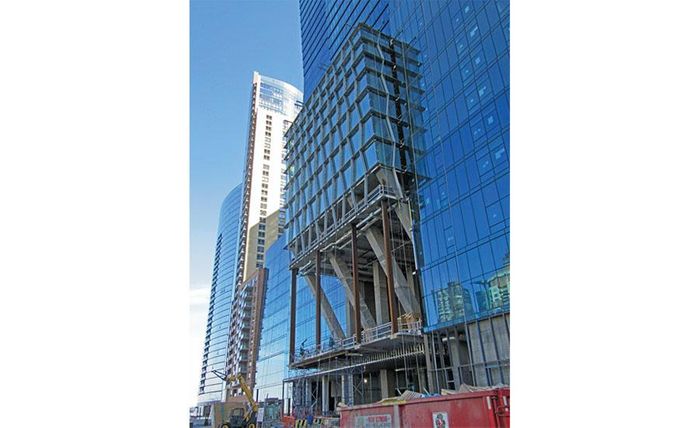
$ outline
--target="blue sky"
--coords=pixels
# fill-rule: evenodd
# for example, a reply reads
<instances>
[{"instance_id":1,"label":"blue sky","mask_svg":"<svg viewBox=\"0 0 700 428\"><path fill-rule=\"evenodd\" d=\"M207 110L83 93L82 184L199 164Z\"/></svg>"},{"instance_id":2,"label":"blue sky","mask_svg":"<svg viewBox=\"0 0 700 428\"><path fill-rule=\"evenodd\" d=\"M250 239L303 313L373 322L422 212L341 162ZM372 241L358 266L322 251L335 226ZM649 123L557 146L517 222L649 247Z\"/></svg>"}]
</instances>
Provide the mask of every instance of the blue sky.
<instances>
[{"instance_id":1,"label":"blue sky","mask_svg":"<svg viewBox=\"0 0 700 428\"><path fill-rule=\"evenodd\" d=\"M253 71L288 82L302 90L302 69L298 4L296 0L191 0L190 7L190 261L192 390L195 397L198 383L219 210L221 203L230 190L241 182L248 121L249 98Z\"/></svg>"}]
</instances>

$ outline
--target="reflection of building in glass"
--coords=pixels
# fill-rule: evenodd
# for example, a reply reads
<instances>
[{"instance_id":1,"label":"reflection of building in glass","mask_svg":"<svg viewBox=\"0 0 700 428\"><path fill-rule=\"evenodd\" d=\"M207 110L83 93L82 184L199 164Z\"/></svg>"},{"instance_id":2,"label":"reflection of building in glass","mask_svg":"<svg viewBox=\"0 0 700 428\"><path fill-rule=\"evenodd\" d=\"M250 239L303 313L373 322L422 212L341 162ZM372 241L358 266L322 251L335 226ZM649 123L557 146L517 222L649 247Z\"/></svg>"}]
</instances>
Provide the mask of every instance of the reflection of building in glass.
<instances>
[{"instance_id":1,"label":"reflection of building in glass","mask_svg":"<svg viewBox=\"0 0 700 428\"><path fill-rule=\"evenodd\" d=\"M239 185L230 192L223 202L220 212L215 254L208 316L200 384L198 399L200 403L211 401L219 401L223 399L224 386L222 380L213 372L216 370L223 373L225 366L231 310L230 311L236 274L236 257L238 246L240 213L241 209L241 186Z\"/></svg>"},{"instance_id":2,"label":"reflection of building in glass","mask_svg":"<svg viewBox=\"0 0 700 428\"><path fill-rule=\"evenodd\" d=\"M488 289L489 307L493 309L498 308L508 308L510 302L509 298L510 292L510 268L509 255L507 255L505 259L504 266L500 269L487 281Z\"/></svg>"},{"instance_id":3,"label":"reflection of building in glass","mask_svg":"<svg viewBox=\"0 0 700 428\"><path fill-rule=\"evenodd\" d=\"M509 2L498 0L483 1L449 0L438 2L389 0L389 23L393 37L410 42L420 53L424 112L425 148L416 153L417 194L420 205L415 219L417 264L420 274L425 313L424 328L439 364L430 371L433 389L458 386L460 382L482 385L509 382L509 269L504 257L509 253L509 97ZM440 306L441 296L448 295L452 283L462 283L466 309L463 317L446 318L445 306Z\"/></svg>"},{"instance_id":4,"label":"reflection of building in glass","mask_svg":"<svg viewBox=\"0 0 700 428\"><path fill-rule=\"evenodd\" d=\"M263 299L264 300L255 378L255 396L260 400L277 398L284 401L286 410L289 410L291 394L288 389L283 389L283 380L287 375L287 365L289 361L290 278L289 263L289 253L285 248L285 239L280 239L270 247L266 254L265 267L268 271Z\"/></svg>"},{"instance_id":5,"label":"reflection of building in glass","mask_svg":"<svg viewBox=\"0 0 700 428\"><path fill-rule=\"evenodd\" d=\"M311 94L329 67L331 59L335 57L347 39L350 33L359 23L364 23L380 31L385 31L388 24L388 10L389 2L385 0L370 0L352 1L330 0L299 0L302 46L304 85L304 90L307 97Z\"/></svg>"},{"instance_id":6,"label":"reflection of building in glass","mask_svg":"<svg viewBox=\"0 0 700 428\"><path fill-rule=\"evenodd\" d=\"M227 371L245 374L260 398L283 398L286 410L319 413L333 411L337 402L352 404L375 401L408 389L438 392L442 388L456 388L461 383L488 385L509 382L509 9L507 0L423 2L408 0L300 0L306 104L295 121L303 94L285 83L255 74L235 276ZM285 226L289 253L277 239ZM288 173L286 197L281 193Z\"/></svg>"},{"instance_id":7,"label":"reflection of building in glass","mask_svg":"<svg viewBox=\"0 0 700 428\"><path fill-rule=\"evenodd\" d=\"M464 291L459 282L450 282L446 288L438 290L435 295L438 314L438 322L444 322L463 317L465 314L465 306Z\"/></svg>"},{"instance_id":8,"label":"reflection of building in glass","mask_svg":"<svg viewBox=\"0 0 700 428\"><path fill-rule=\"evenodd\" d=\"M304 109L288 132L290 141L287 238L292 256L291 369L288 380L294 383L294 403L305 411L326 412L336 400L359 403L379 398L406 385L435 392L461 384L488 385L509 382L509 266L502 261L509 250L509 4L505 0L424 2L400 0L369 0L353 2L302 0L300 4L306 97ZM416 366L382 365L364 366L364 394L356 394L358 373L352 372L344 344L362 344L368 337L373 338L397 315L419 318L425 332ZM375 28L363 30L375 39L355 29L360 21ZM391 49L405 51L396 57Z\"/></svg>"}]
</instances>

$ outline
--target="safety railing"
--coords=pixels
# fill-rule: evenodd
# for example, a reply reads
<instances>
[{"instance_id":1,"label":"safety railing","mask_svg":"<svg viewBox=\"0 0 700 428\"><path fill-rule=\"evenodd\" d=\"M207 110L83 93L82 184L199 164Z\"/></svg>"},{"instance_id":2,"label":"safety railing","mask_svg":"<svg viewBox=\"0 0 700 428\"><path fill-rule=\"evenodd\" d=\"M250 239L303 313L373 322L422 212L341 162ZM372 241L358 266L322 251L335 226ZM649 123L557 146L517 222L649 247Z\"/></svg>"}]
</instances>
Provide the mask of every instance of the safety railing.
<instances>
[{"instance_id":1,"label":"safety railing","mask_svg":"<svg viewBox=\"0 0 700 428\"><path fill-rule=\"evenodd\" d=\"M300 239L301 235L307 234L313 227L320 227L320 234L305 244L298 254L292 256L294 261L302 259L310 254L353 221L360 217L378 201L383 197L394 198L399 197L391 187L383 185L379 185L365 196L356 200L342 215L342 208L340 208L349 196L350 191L345 192L344 195L323 212L334 210L338 213L337 221L327 227L323 227L323 216L319 216L296 235L295 239ZM355 186L361 186L360 182Z\"/></svg>"},{"instance_id":2,"label":"safety railing","mask_svg":"<svg viewBox=\"0 0 700 428\"><path fill-rule=\"evenodd\" d=\"M332 340L310 349L300 349L293 357L294 362L299 362L333 352L351 349L358 345L355 335L353 335L341 340ZM372 328L363 330L361 344L365 344L391 337L391 323L388 322ZM418 336L422 334L422 324L421 320L404 320L400 318L398 324L398 334L409 335L416 335Z\"/></svg>"}]
</instances>

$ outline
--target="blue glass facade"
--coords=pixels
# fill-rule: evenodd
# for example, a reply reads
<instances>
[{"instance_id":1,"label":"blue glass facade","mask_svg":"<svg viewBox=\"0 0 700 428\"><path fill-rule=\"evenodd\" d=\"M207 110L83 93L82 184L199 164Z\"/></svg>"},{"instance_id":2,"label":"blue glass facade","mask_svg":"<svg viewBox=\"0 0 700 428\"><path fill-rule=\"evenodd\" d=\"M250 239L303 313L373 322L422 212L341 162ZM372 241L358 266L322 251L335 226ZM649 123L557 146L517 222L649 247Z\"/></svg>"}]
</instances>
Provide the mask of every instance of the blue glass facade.
<instances>
[{"instance_id":1,"label":"blue glass facade","mask_svg":"<svg viewBox=\"0 0 700 428\"><path fill-rule=\"evenodd\" d=\"M420 51L423 95L425 138L426 145L416 159L420 218L417 236L418 264L421 274L426 331L509 311L509 59L509 1L432 1L392 0L389 8L391 32L397 39L407 42Z\"/></svg>"},{"instance_id":2,"label":"blue glass facade","mask_svg":"<svg viewBox=\"0 0 700 428\"><path fill-rule=\"evenodd\" d=\"M404 76L406 88L418 88L408 100L421 110L419 119L410 118L401 141L409 145L411 164L402 165L402 171L416 178L402 181L411 204L415 268L418 273L427 358L438 362L436 366L426 361L432 391L458 387L460 383L480 385L509 382L509 313L510 309L509 194L509 1L481 1L447 0L436 1L400 0L336 2L300 1L305 85L305 121L294 140L304 141L312 155L299 150L302 160L292 159L290 174L301 175L288 190L290 205L288 236L293 255L292 265L325 238L326 222L313 221L345 188L328 179L342 169L334 163L337 156L342 168L348 158L366 159L364 121L360 119L359 146L350 143L347 154L342 152L344 132L338 133L340 151L335 156L333 125L343 123L344 108L337 118L332 101L353 110L354 97L362 99L362 86L347 84L361 68L350 60L351 72L336 63L357 24L362 21L394 38L390 43L406 45L417 52L418 69ZM314 342L314 298L303 280L297 292L297 350ZM376 8L381 11L371 19L353 18L360 15ZM339 320L347 315L341 306L333 308ZM321 318L324 341L329 339L328 329ZM340 92L335 91L339 77L346 81ZM362 166L353 160L353 169L363 172ZM308 266L309 256L297 265ZM405 112L396 119L407 119ZM326 79L334 82L326 88ZM354 109L364 115L361 106Z\"/></svg>"},{"instance_id":3,"label":"blue glass facade","mask_svg":"<svg viewBox=\"0 0 700 428\"><path fill-rule=\"evenodd\" d=\"M340 211L339 199L357 190L353 188L371 173L387 167L412 171L413 167L410 144L401 144L396 137L410 133L410 126L420 122L420 114L415 97L421 92L416 88L409 88L396 82L412 77L417 80L418 52L405 45L397 43L390 48L388 38L363 26L355 32L333 59L330 72L323 76L287 134L289 149L287 158L289 181L287 189L288 214L287 233L290 247L297 257L334 226L323 220L332 210ZM390 62L387 54L379 54L379 46L383 50L392 50L395 62ZM299 238L302 233L313 236L307 239ZM391 67L398 62L402 67Z\"/></svg>"},{"instance_id":4,"label":"blue glass facade","mask_svg":"<svg viewBox=\"0 0 700 428\"><path fill-rule=\"evenodd\" d=\"M223 396L223 381L214 374L212 370L217 370L223 373L225 369L233 291L236 276L237 262L237 251L239 240L239 225L241 210L242 188L240 184L230 192L223 202L220 212L212 280L211 291L201 375L198 398L200 402L215 401L221 400Z\"/></svg>"},{"instance_id":5,"label":"blue glass facade","mask_svg":"<svg viewBox=\"0 0 700 428\"><path fill-rule=\"evenodd\" d=\"M416 234L418 267L421 274L425 323L427 331L503 312L509 309L509 1L464 1L371 0L363 1L300 0L305 92L309 97L322 78L331 60L356 24L363 21L420 51L420 80L417 84L424 92L418 103L424 107L421 136L414 135L413 143L424 140L426 145L415 147L418 180L419 222ZM293 223L290 236L295 235L306 225Z\"/></svg>"},{"instance_id":6,"label":"blue glass facade","mask_svg":"<svg viewBox=\"0 0 700 428\"><path fill-rule=\"evenodd\" d=\"M388 0L300 0L300 11L302 50L304 73L304 85L305 101L314 89L325 72L331 59L335 56L354 28L360 23L365 23L374 28L381 31L385 29L388 24Z\"/></svg>"},{"instance_id":7,"label":"blue glass facade","mask_svg":"<svg viewBox=\"0 0 700 428\"><path fill-rule=\"evenodd\" d=\"M289 268L290 254L285 248L285 240L282 238L277 240L269 249L266 254L265 267L268 271L264 293L259 347L256 368L255 396L260 400L267 398L283 398L283 380L287 373L287 363L289 359L289 333L290 307L289 303L291 287L291 278Z\"/></svg>"}]
</instances>

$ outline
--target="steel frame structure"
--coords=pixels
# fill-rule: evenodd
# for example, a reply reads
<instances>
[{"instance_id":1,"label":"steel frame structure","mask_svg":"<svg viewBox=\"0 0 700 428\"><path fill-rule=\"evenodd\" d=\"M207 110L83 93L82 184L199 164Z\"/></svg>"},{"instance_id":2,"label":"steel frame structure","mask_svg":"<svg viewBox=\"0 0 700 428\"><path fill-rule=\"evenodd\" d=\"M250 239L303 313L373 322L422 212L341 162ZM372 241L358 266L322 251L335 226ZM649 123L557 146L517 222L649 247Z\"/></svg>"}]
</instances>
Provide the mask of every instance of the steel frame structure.
<instances>
[{"instance_id":1,"label":"steel frame structure","mask_svg":"<svg viewBox=\"0 0 700 428\"><path fill-rule=\"evenodd\" d=\"M292 309L290 343L290 369L295 373L284 380L293 383L295 404L304 412L319 405L309 393L310 383L319 379L329 389L328 383L340 377L346 399L350 390L357 391L353 376L367 370L425 370L425 348L422 338L422 311L420 287L416 273L412 215L415 179L413 136L421 132L419 116L422 109L414 100L422 92L418 87L418 51L361 23L352 33L287 133L287 161L290 178L287 185L288 219L288 247L292 256ZM296 351L296 293L300 277L304 279L315 301L315 346L310 350ZM341 326L321 286L322 275L332 275L339 279L345 293L345 305L350 311L346 328ZM325 319L334 340L332 345L322 344L321 317Z\"/></svg>"}]
</instances>

